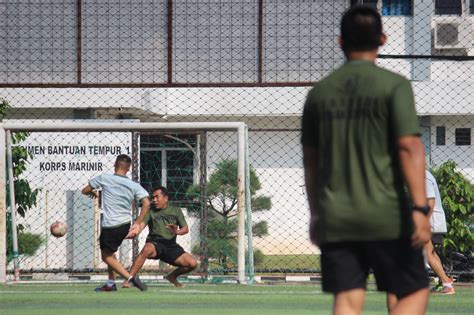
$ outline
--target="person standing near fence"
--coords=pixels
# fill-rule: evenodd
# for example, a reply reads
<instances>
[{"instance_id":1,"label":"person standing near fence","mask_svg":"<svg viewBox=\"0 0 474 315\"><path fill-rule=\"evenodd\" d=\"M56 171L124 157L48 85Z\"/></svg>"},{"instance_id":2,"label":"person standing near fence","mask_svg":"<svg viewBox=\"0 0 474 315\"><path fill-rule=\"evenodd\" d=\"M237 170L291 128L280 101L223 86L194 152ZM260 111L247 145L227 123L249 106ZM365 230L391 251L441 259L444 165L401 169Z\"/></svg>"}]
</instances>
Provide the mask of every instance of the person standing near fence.
<instances>
[{"instance_id":1,"label":"person standing near fence","mask_svg":"<svg viewBox=\"0 0 474 315\"><path fill-rule=\"evenodd\" d=\"M186 235L189 231L189 227L180 208L170 205L169 202L168 190L163 186L159 186L153 189L153 202L154 206L146 216L142 222L135 223L133 229L140 233L148 224L149 232L145 245L135 260L131 268L130 275L135 276L141 268L147 259L159 259L169 264L178 267L164 278L166 279L177 287L182 287L181 283L176 278L195 269L198 264L191 254L185 252L180 245L175 242L178 235Z\"/></svg>"},{"instance_id":2,"label":"person standing near fence","mask_svg":"<svg viewBox=\"0 0 474 315\"><path fill-rule=\"evenodd\" d=\"M455 290L453 284L453 279L447 276L445 272L441 261L435 250L434 245L442 245L443 241L443 234L447 233L447 227L445 213L443 207L438 185L434 176L426 169L426 186L428 202L430 209L430 221L432 232L432 239L425 244L425 252L427 259L429 265L433 271L439 278L439 284L431 289L431 293L445 294L446 295L455 294Z\"/></svg>"},{"instance_id":3,"label":"person standing near fence","mask_svg":"<svg viewBox=\"0 0 474 315\"><path fill-rule=\"evenodd\" d=\"M133 202L141 205L141 212L135 223L142 222L150 207L149 194L141 185L129 179L126 175L130 169L131 163L131 159L128 155L122 154L117 157L114 166L114 174L102 174L90 180L88 185L82 189L82 193L93 198L97 197L97 189L102 189L102 199L103 219L101 223L100 245L102 260L108 265L108 281L104 286L96 288L96 292L101 292L116 291L115 276L115 272L134 284L139 290L146 290L146 285L140 281L138 277L133 278L115 256L115 253L125 238L129 238L137 235L137 231L130 228L132 218L131 214Z\"/></svg>"},{"instance_id":4,"label":"person standing near fence","mask_svg":"<svg viewBox=\"0 0 474 315\"><path fill-rule=\"evenodd\" d=\"M375 66L378 48L385 43L380 14L368 6L354 6L342 16L340 44L347 59L345 64L315 85L308 94L302 117L302 138L305 179L311 216L310 225L310 239L321 248L321 261L323 290L334 294L333 313L346 315L362 313L368 272L373 269L379 290L393 293L398 299L390 314L424 314L429 296L428 276L424 267L422 247L431 237L424 177L425 164L424 151L410 82L401 76ZM404 190L406 182L414 206L412 208Z\"/></svg>"}]
</instances>

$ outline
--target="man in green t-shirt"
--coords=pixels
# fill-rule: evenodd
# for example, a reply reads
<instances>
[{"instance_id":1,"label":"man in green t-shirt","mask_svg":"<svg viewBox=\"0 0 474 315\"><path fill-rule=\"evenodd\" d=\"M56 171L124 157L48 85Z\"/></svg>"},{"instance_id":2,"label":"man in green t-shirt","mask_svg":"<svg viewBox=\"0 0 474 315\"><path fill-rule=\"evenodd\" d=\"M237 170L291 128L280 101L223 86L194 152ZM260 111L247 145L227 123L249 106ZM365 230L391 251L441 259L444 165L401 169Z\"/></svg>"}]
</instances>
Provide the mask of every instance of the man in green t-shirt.
<instances>
[{"instance_id":1,"label":"man in green t-shirt","mask_svg":"<svg viewBox=\"0 0 474 315\"><path fill-rule=\"evenodd\" d=\"M346 12L342 18L340 44L348 61L315 85L308 94L302 118L302 137L305 177L311 215L310 238L321 250L323 290L334 294L334 314L360 314L363 307L367 276L371 268L375 273L378 289L398 296L398 303L391 308L391 314L424 314L428 297L428 279L423 260L422 246L431 238L424 178L425 160L410 82L402 76L375 66L378 48L387 40L383 33L381 17L377 11L367 6L354 6ZM411 200L405 195L404 182L408 188Z\"/></svg>"},{"instance_id":2,"label":"man in green t-shirt","mask_svg":"<svg viewBox=\"0 0 474 315\"><path fill-rule=\"evenodd\" d=\"M189 232L189 228L182 212L180 208L169 205L168 194L166 187L160 186L154 189L152 195L154 207L149 210L142 223L135 225L130 229L137 235L148 225L149 233L144 247L133 263L130 273L132 276L136 275L147 259L159 259L178 268L165 277L168 281L172 283L177 287L183 286L178 282L177 277L195 269L197 265L197 261L176 242L177 235L184 235Z\"/></svg>"}]
</instances>

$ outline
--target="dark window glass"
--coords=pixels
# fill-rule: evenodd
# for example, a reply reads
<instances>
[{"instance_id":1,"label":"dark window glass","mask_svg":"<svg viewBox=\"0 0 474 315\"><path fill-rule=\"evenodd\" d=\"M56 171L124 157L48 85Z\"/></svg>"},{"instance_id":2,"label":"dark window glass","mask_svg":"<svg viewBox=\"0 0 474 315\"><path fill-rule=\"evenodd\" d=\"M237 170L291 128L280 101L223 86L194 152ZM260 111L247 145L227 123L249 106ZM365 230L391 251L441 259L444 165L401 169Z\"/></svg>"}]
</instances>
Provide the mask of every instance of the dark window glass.
<instances>
[{"instance_id":1,"label":"dark window glass","mask_svg":"<svg viewBox=\"0 0 474 315\"><path fill-rule=\"evenodd\" d=\"M436 145L441 146L446 144L445 131L445 126L439 126L437 127L436 128Z\"/></svg>"},{"instance_id":2,"label":"dark window glass","mask_svg":"<svg viewBox=\"0 0 474 315\"><path fill-rule=\"evenodd\" d=\"M351 5L363 4L369 6L376 8L377 8L377 1L379 0L351 0Z\"/></svg>"},{"instance_id":3,"label":"dark window glass","mask_svg":"<svg viewBox=\"0 0 474 315\"><path fill-rule=\"evenodd\" d=\"M387 16L407 16L412 15L412 0L384 0L382 3L382 15Z\"/></svg>"},{"instance_id":4,"label":"dark window glass","mask_svg":"<svg viewBox=\"0 0 474 315\"><path fill-rule=\"evenodd\" d=\"M435 0L435 14L440 15L461 15L462 11L462 5L461 1L464 1L462 0Z\"/></svg>"},{"instance_id":5,"label":"dark window glass","mask_svg":"<svg viewBox=\"0 0 474 315\"><path fill-rule=\"evenodd\" d=\"M194 159L194 155L188 146L195 148L197 144L197 139L195 135L176 135L170 136L141 134L140 139L140 184L151 193L154 188L163 184L163 168L166 172L166 186L168 190L170 202L175 205L185 207L191 202L186 195L187 190L193 183Z\"/></svg>"},{"instance_id":6,"label":"dark window glass","mask_svg":"<svg viewBox=\"0 0 474 315\"><path fill-rule=\"evenodd\" d=\"M187 200L186 193L188 189L193 183L193 163L194 154L190 151L167 151L167 186L170 196L170 200L174 201L174 203L179 202L186 202Z\"/></svg>"},{"instance_id":7,"label":"dark window glass","mask_svg":"<svg viewBox=\"0 0 474 315\"><path fill-rule=\"evenodd\" d=\"M462 146L471 145L471 128L456 128L455 131L455 144L459 146Z\"/></svg>"}]
</instances>

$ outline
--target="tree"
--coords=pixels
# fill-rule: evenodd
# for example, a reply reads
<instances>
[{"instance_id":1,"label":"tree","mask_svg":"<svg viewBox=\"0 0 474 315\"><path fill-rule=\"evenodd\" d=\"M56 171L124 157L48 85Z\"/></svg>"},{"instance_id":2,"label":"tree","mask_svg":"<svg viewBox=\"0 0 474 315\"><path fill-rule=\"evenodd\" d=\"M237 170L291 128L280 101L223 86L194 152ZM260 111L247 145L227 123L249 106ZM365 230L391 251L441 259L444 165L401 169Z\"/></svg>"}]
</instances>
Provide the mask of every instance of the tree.
<instances>
[{"instance_id":1,"label":"tree","mask_svg":"<svg viewBox=\"0 0 474 315\"><path fill-rule=\"evenodd\" d=\"M21 217L25 217L28 210L34 206L36 206L36 202L39 191L39 189L31 189L29 182L25 179L20 177L22 173L26 170L28 159L32 157L25 147L18 146L12 146L13 175L14 179L13 181L15 193L15 203L17 212ZM43 241L41 235L28 232L24 226L20 224L17 226L18 234L18 242L19 254L27 255L29 256L34 255L37 249L42 245ZM25 132L12 133L12 144L18 144L25 140L30 135ZM7 112L11 107L9 103L5 100L1 100L0 107L0 120L3 120L7 114ZM12 240L8 238L7 251L7 260L9 261L13 258L11 250L12 246ZM7 235L11 235L11 224L7 223ZM11 203L10 202L9 194L7 192L7 204Z\"/></svg>"},{"instance_id":2,"label":"tree","mask_svg":"<svg viewBox=\"0 0 474 315\"><path fill-rule=\"evenodd\" d=\"M238 189L237 184L238 180L237 161L234 159L225 159L218 163L216 169L211 175L206 187L206 197L209 214L208 233L207 237L208 241L208 257L217 259L219 264L225 271L229 269L231 263L236 264L237 240L237 195ZM271 200L269 196L257 195L257 191L261 189L261 184L254 169L250 166L250 182L251 208L252 212L266 211L271 208ZM268 226L266 221L260 221L252 225L252 236L261 237L268 234ZM200 188L197 184L189 188L188 193L191 197L196 199L200 197ZM192 250L197 254L201 254L200 249L197 247Z\"/></svg>"},{"instance_id":3,"label":"tree","mask_svg":"<svg viewBox=\"0 0 474 315\"><path fill-rule=\"evenodd\" d=\"M441 194L443 208L446 214L448 228L448 232L445 237L443 243L444 252L446 253L446 249L463 253L469 253L474 243L474 237L469 228L474 216L474 187L460 172L456 170L456 162L449 160L438 167L432 169L432 173L436 178Z\"/></svg>"}]
</instances>

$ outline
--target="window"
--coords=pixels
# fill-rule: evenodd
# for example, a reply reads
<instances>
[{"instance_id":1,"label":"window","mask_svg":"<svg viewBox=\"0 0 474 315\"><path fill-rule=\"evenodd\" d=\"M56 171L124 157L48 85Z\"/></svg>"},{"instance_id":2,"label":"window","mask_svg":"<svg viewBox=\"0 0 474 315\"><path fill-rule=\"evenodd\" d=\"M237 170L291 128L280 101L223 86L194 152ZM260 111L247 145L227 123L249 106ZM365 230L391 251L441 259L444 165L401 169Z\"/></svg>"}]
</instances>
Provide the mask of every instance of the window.
<instances>
[{"instance_id":1,"label":"window","mask_svg":"<svg viewBox=\"0 0 474 315\"><path fill-rule=\"evenodd\" d=\"M385 0L383 1L382 2L382 15L385 16L405 16L412 15L412 0Z\"/></svg>"},{"instance_id":2,"label":"window","mask_svg":"<svg viewBox=\"0 0 474 315\"><path fill-rule=\"evenodd\" d=\"M470 0L469 3L469 12L470 14L474 14L474 0Z\"/></svg>"},{"instance_id":3,"label":"window","mask_svg":"<svg viewBox=\"0 0 474 315\"><path fill-rule=\"evenodd\" d=\"M463 0L435 0L435 14L440 15L461 15L462 13L462 1L465 1Z\"/></svg>"},{"instance_id":4,"label":"window","mask_svg":"<svg viewBox=\"0 0 474 315\"><path fill-rule=\"evenodd\" d=\"M153 188L160 185L164 186L168 189L169 193L170 202L178 206L187 206L190 202L186 195L188 188L193 185L194 165L194 154L189 147L196 148L197 143L195 135L177 135L170 137L162 135L147 135L142 134L140 137L140 183L145 189L151 193Z\"/></svg>"},{"instance_id":5,"label":"window","mask_svg":"<svg viewBox=\"0 0 474 315\"><path fill-rule=\"evenodd\" d=\"M455 144L459 146L462 146L471 145L471 128L456 128L455 131Z\"/></svg>"},{"instance_id":6,"label":"window","mask_svg":"<svg viewBox=\"0 0 474 315\"><path fill-rule=\"evenodd\" d=\"M412 0L355 0L351 1L352 5L358 4L362 4L370 6L377 9L379 8L381 3L382 12L381 12L383 16L405 16L412 15Z\"/></svg>"},{"instance_id":7,"label":"window","mask_svg":"<svg viewBox=\"0 0 474 315\"><path fill-rule=\"evenodd\" d=\"M436 145L440 146L444 146L446 141L446 139L445 135L446 131L445 126L437 126L436 129Z\"/></svg>"},{"instance_id":8,"label":"window","mask_svg":"<svg viewBox=\"0 0 474 315\"><path fill-rule=\"evenodd\" d=\"M352 0L351 3L352 5L361 4L362 4L373 7L373 8L377 9L377 4L378 0Z\"/></svg>"}]
</instances>

